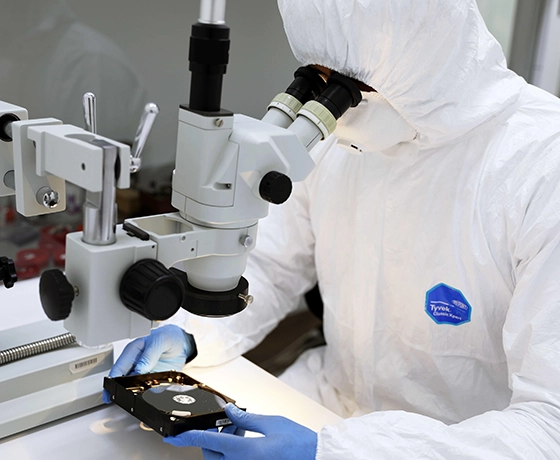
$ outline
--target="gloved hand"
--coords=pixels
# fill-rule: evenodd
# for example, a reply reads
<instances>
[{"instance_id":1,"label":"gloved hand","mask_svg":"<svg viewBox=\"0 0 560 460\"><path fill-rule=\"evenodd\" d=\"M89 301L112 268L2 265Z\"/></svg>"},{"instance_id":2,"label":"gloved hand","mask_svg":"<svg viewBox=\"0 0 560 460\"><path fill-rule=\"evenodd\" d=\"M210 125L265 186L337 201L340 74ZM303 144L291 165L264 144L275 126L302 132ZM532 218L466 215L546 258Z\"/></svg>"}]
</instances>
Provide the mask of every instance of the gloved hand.
<instances>
[{"instance_id":1,"label":"gloved hand","mask_svg":"<svg viewBox=\"0 0 560 460\"><path fill-rule=\"evenodd\" d=\"M196 347L193 336L176 325L166 325L152 330L148 336L136 339L127 345L109 373L109 377L144 374L152 371L157 372L174 369L180 371L186 362L196 358ZM111 402L108 392L103 390L103 401L107 404Z\"/></svg>"},{"instance_id":2,"label":"gloved hand","mask_svg":"<svg viewBox=\"0 0 560 460\"><path fill-rule=\"evenodd\" d=\"M298 424L284 417L255 415L242 411L232 404L228 404L225 408L226 414L238 429L262 433L265 437L253 438L245 438L238 433L231 434L233 428L225 429L220 433L213 431L188 431L177 436L164 438L165 442L177 446L192 446L202 448L205 460L266 460L270 459L281 460L315 460L317 445L317 434L309 429Z\"/></svg>"},{"instance_id":3,"label":"gloved hand","mask_svg":"<svg viewBox=\"0 0 560 460\"><path fill-rule=\"evenodd\" d=\"M224 434L234 435L243 437L246 431L239 428L234 425L229 425L224 427L223 426L221 433ZM202 449L204 460L221 460L225 457L220 453L216 452L206 449ZM218 429L214 428L207 431L218 433Z\"/></svg>"}]
</instances>

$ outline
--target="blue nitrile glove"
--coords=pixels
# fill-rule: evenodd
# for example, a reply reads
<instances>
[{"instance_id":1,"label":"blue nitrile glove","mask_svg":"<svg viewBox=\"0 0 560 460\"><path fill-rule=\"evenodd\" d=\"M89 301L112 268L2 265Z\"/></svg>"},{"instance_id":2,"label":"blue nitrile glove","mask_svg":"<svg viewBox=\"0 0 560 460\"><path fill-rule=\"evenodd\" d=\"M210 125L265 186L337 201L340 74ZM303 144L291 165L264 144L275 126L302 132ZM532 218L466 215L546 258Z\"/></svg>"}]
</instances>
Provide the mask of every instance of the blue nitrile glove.
<instances>
[{"instance_id":1,"label":"blue nitrile glove","mask_svg":"<svg viewBox=\"0 0 560 460\"><path fill-rule=\"evenodd\" d=\"M235 435L243 437L246 431L239 428L234 425L229 425L224 427L223 426L221 433L224 434ZM202 449L204 460L220 460L224 458L222 454L206 449ZM218 432L218 428L207 430L213 432Z\"/></svg>"},{"instance_id":2,"label":"blue nitrile glove","mask_svg":"<svg viewBox=\"0 0 560 460\"><path fill-rule=\"evenodd\" d=\"M177 436L164 438L165 442L177 446L188 446L199 447L203 449L205 460L315 460L317 445L317 434L311 430L283 417L256 415L242 411L232 404L228 404L225 408L227 416L238 429L262 433L265 437L251 438L246 438L239 435L239 433L231 434L232 429L224 430L220 433L213 431L187 431Z\"/></svg>"},{"instance_id":3,"label":"blue nitrile glove","mask_svg":"<svg viewBox=\"0 0 560 460\"><path fill-rule=\"evenodd\" d=\"M135 375L148 373L153 371L158 372L174 369L180 371L187 362L195 358L197 353L194 338L179 327L174 325L166 325L161 327L151 330L150 335L136 339L126 346L109 373L109 377L116 377L126 375ZM107 404L111 402L108 392L103 390L103 401Z\"/></svg>"}]
</instances>

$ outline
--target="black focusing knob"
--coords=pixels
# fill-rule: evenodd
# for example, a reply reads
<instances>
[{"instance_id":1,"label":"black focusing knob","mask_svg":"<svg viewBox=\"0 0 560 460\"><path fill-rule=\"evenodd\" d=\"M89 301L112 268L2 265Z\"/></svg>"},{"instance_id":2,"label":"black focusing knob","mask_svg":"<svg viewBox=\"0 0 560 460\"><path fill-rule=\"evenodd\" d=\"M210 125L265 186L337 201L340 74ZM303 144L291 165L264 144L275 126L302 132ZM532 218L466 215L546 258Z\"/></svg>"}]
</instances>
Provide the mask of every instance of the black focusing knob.
<instances>
[{"instance_id":1,"label":"black focusing knob","mask_svg":"<svg viewBox=\"0 0 560 460\"><path fill-rule=\"evenodd\" d=\"M0 282L4 284L4 286L8 289L14 286L14 283L17 282L17 276L14 261L6 257L0 257Z\"/></svg>"},{"instance_id":2,"label":"black focusing knob","mask_svg":"<svg viewBox=\"0 0 560 460\"><path fill-rule=\"evenodd\" d=\"M276 204L282 204L290 197L292 190L292 181L288 176L276 171L271 171L262 178L259 188L259 193L263 200Z\"/></svg>"},{"instance_id":3,"label":"black focusing knob","mask_svg":"<svg viewBox=\"0 0 560 460\"><path fill-rule=\"evenodd\" d=\"M54 321L65 320L70 314L73 300L75 296L75 292L74 288L68 281L65 275L58 269L46 270L41 276L40 281L40 297L43 308L48 318Z\"/></svg>"},{"instance_id":4,"label":"black focusing knob","mask_svg":"<svg viewBox=\"0 0 560 460\"><path fill-rule=\"evenodd\" d=\"M120 299L126 307L152 321L163 321L174 315L184 303L185 289L180 279L172 273L160 262L154 259L144 259L132 265L123 276L120 286Z\"/></svg>"},{"instance_id":5,"label":"black focusing knob","mask_svg":"<svg viewBox=\"0 0 560 460\"><path fill-rule=\"evenodd\" d=\"M13 122L21 120L14 114L8 113L0 116L0 140L6 142L12 142L12 134L10 126Z\"/></svg>"}]
</instances>

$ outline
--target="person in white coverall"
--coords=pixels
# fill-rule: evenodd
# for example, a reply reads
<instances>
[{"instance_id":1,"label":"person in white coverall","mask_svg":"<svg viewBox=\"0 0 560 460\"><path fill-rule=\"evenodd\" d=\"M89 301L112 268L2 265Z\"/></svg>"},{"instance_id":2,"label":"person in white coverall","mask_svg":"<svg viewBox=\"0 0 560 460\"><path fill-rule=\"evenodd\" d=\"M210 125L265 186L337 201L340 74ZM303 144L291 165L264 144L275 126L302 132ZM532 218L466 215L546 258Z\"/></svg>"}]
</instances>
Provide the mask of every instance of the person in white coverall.
<instances>
[{"instance_id":1,"label":"person in white coverall","mask_svg":"<svg viewBox=\"0 0 560 460\"><path fill-rule=\"evenodd\" d=\"M116 140L132 142L147 98L146 89L131 61L122 49L104 35L79 21L63 0L22 1L18 0L0 0L0 31L2 38L0 49L0 99L26 108L32 118L53 117L78 126L84 125L82 95L87 91L95 93L98 99L98 133Z\"/></svg>"},{"instance_id":2,"label":"person in white coverall","mask_svg":"<svg viewBox=\"0 0 560 460\"><path fill-rule=\"evenodd\" d=\"M0 49L0 100L27 108L30 118L44 118L53 117L77 126L84 126L82 95L87 92L93 92L97 97L97 124L99 134L132 145L140 117L147 99L147 90L131 61L122 49L101 33L79 21L64 0L0 0L0 31L2 38ZM85 192L69 182L66 189L67 199L67 215L80 216Z\"/></svg>"},{"instance_id":3,"label":"person in white coverall","mask_svg":"<svg viewBox=\"0 0 560 460\"><path fill-rule=\"evenodd\" d=\"M263 432L263 438L243 438L227 432L189 432L165 440L173 444L201 446L207 459L339 460L344 459L560 459L560 101L509 71L501 48L486 28L474 0L278 0L287 35L296 58L304 65L314 64L343 74L377 90L363 93L365 102L342 118L336 133L312 151L317 166L305 183L295 185L293 196L260 223L257 248L250 256L246 275L256 302L239 315L225 319L204 319L184 313L173 320L194 336L199 355L192 365L207 366L230 360L255 346L286 315L295 308L301 296L318 281L323 299L326 346L308 351L287 371L283 379L347 419L337 425L325 427L317 434L285 418L241 414L230 406L226 410L237 428ZM148 372L192 354L192 336L169 324L130 344L111 373Z\"/></svg>"}]
</instances>

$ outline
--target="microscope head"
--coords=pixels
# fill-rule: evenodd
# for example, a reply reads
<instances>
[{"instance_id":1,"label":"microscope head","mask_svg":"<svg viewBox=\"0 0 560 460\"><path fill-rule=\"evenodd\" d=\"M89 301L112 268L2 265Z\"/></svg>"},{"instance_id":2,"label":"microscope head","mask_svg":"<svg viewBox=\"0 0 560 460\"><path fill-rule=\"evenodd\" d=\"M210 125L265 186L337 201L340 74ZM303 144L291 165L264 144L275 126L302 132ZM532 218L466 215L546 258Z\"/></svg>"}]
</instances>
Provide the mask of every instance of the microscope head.
<instances>
[{"instance_id":1,"label":"microscope head","mask_svg":"<svg viewBox=\"0 0 560 460\"><path fill-rule=\"evenodd\" d=\"M248 254L256 245L258 220L266 216L270 204L280 205L288 199L292 191L292 182L304 180L314 167L309 151L321 140L329 136L336 127L336 120L361 101L361 93L352 80L339 74L333 74L326 82L314 67L301 67L295 73L293 83L272 101L263 120L257 120L241 115L234 115L221 109L215 112L193 110L190 105L183 105L180 110L176 162L173 181L172 203L187 226L200 235L190 253L178 250L164 264L183 262L185 274L181 275L185 289L184 309L200 316L221 317L239 313L252 301L247 280L242 276L245 270ZM134 224L146 230L147 223L135 218ZM161 239L161 249L166 245ZM185 237L190 241L192 234Z\"/></svg>"}]
</instances>

